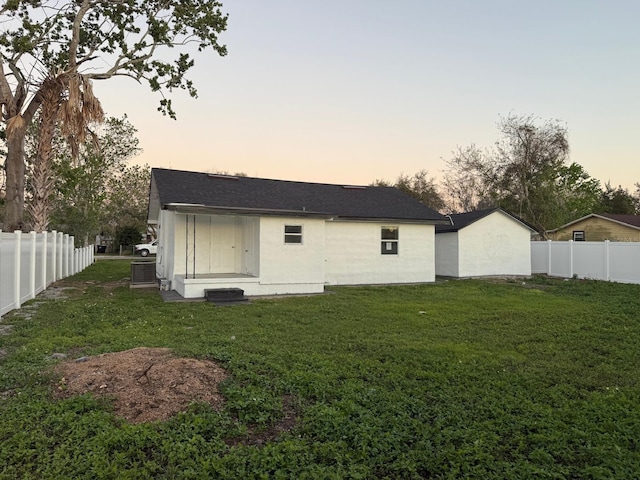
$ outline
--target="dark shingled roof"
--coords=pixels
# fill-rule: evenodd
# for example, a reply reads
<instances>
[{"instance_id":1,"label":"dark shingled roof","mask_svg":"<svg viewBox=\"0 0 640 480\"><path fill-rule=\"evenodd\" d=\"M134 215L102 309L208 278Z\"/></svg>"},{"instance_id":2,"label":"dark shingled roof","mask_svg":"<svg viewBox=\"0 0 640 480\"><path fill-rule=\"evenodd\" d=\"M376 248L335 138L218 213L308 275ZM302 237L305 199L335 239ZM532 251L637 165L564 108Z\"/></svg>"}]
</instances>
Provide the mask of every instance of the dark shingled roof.
<instances>
[{"instance_id":1,"label":"dark shingled roof","mask_svg":"<svg viewBox=\"0 0 640 480\"><path fill-rule=\"evenodd\" d=\"M496 211L500 211L508 215L528 228L535 231L533 227L521 219L514 215L498 207L494 208L473 211L464 213L447 215L452 221L445 225L436 225L436 233L443 233L456 232L481 219Z\"/></svg>"},{"instance_id":2,"label":"dark shingled roof","mask_svg":"<svg viewBox=\"0 0 640 480\"><path fill-rule=\"evenodd\" d=\"M392 219L433 223L438 222L447 222L446 218L409 196L392 187L350 186L230 176L155 168L151 172L158 192L160 208L164 208L169 204L199 205L210 208L223 209L236 209L242 211L256 211L256 213L273 214L285 212L300 215L321 215L357 219Z\"/></svg>"},{"instance_id":3,"label":"dark shingled roof","mask_svg":"<svg viewBox=\"0 0 640 480\"><path fill-rule=\"evenodd\" d=\"M632 226L640 227L640 215L620 214L616 214L602 213L601 216L615 220L619 222L625 223Z\"/></svg>"}]
</instances>

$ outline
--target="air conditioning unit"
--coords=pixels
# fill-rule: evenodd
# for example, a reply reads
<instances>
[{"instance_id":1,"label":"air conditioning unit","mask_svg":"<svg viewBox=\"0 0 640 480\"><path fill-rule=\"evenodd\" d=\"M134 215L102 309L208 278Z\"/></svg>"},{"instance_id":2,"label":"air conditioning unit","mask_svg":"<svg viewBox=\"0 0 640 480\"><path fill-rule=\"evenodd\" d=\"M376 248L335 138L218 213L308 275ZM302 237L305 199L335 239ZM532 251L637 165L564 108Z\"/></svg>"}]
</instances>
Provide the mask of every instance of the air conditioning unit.
<instances>
[{"instance_id":1,"label":"air conditioning unit","mask_svg":"<svg viewBox=\"0 0 640 480\"><path fill-rule=\"evenodd\" d=\"M131 262L131 287L148 286L156 286L156 266L155 262Z\"/></svg>"}]
</instances>

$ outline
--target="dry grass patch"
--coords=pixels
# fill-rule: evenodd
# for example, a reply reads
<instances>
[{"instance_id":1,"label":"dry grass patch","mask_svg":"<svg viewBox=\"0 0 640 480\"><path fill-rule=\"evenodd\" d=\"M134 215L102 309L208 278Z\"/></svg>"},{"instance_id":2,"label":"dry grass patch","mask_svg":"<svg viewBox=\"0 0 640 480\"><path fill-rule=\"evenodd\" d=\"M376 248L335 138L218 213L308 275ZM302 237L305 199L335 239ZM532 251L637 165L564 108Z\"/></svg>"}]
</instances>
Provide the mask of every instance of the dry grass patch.
<instances>
[{"instance_id":1,"label":"dry grass patch","mask_svg":"<svg viewBox=\"0 0 640 480\"><path fill-rule=\"evenodd\" d=\"M227 376L225 370L212 361L173 357L169 348L136 348L126 351L105 354L68 361L58 364L55 369L57 381L55 392L56 398L65 398L86 393L90 393L98 397L112 398L115 414L133 423L138 423L165 420L181 411L185 411L189 404L196 402L207 403L217 410L221 409L224 401L219 391L219 385Z\"/></svg>"}]
</instances>

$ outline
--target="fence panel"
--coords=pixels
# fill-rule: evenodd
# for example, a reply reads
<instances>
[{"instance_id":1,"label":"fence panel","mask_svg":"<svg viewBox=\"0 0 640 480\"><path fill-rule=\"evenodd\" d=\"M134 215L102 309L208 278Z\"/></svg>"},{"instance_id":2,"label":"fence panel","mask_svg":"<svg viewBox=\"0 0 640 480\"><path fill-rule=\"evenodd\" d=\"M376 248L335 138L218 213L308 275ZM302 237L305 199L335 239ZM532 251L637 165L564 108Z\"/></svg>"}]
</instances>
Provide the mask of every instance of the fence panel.
<instances>
[{"instance_id":1,"label":"fence panel","mask_svg":"<svg viewBox=\"0 0 640 480\"><path fill-rule=\"evenodd\" d=\"M55 281L55 267L56 263L55 256L55 242L56 238L53 232L47 235L46 240L46 286L48 286Z\"/></svg>"},{"instance_id":2,"label":"fence panel","mask_svg":"<svg viewBox=\"0 0 640 480\"><path fill-rule=\"evenodd\" d=\"M550 257L548 274L554 276L569 278L573 276L572 267L571 247L571 243L567 242L553 242L548 244L549 246L549 253Z\"/></svg>"},{"instance_id":3,"label":"fence panel","mask_svg":"<svg viewBox=\"0 0 640 480\"><path fill-rule=\"evenodd\" d=\"M43 291L46 287L46 247L47 249L46 240L46 232L36 235L36 263L35 286L35 293L36 295Z\"/></svg>"},{"instance_id":4,"label":"fence panel","mask_svg":"<svg viewBox=\"0 0 640 480\"><path fill-rule=\"evenodd\" d=\"M15 247L17 241L14 234L8 233L0 232L0 316L18 307L16 301L15 303L17 286L15 282L17 275L15 269L15 261L14 257Z\"/></svg>"},{"instance_id":5,"label":"fence panel","mask_svg":"<svg viewBox=\"0 0 640 480\"><path fill-rule=\"evenodd\" d=\"M617 242L615 243L610 243L609 257L610 265L610 269L609 276L612 281L627 283L640 283L640 244L636 242Z\"/></svg>"},{"instance_id":6,"label":"fence panel","mask_svg":"<svg viewBox=\"0 0 640 480\"><path fill-rule=\"evenodd\" d=\"M33 246L30 234L22 234L20 237L20 294L20 303L23 303L33 298L31 287L32 273L32 253L36 253L33 250Z\"/></svg>"},{"instance_id":7,"label":"fence panel","mask_svg":"<svg viewBox=\"0 0 640 480\"><path fill-rule=\"evenodd\" d=\"M548 242L537 241L531 243L531 268L532 274L541 273L548 273Z\"/></svg>"},{"instance_id":8,"label":"fence panel","mask_svg":"<svg viewBox=\"0 0 640 480\"><path fill-rule=\"evenodd\" d=\"M61 232L25 233L19 231L8 233L0 231L0 316L14 309L20 308L21 304L33 298L55 281L77 273L94 262L93 246L75 249L73 244L74 238ZM83 258L87 260L77 264L73 263L76 258Z\"/></svg>"},{"instance_id":9,"label":"fence panel","mask_svg":"<svg viewBox=\"0 0 640 480\"><path fill-rule=\"evenodd\" d=\"M604 280L608 279L607 271L606 252L607 245L603 242L575 242L573 245L573 253L574 257L573 264L573 274L580 278L596 279L600 279Z\"/></svg>"},{"instance_id":10,"label":"fence panel","mask_svg":"<svg viewBox=\"0 0 640 480\"><path fill-rule=\"evenodd\" d=\"M640 242L598 242L548 241L546 242L532 242L531 254L532 268L532 273L546 273L552 276L568 278L575 276L582 278L640 284Z\"/></svg>"}]
</instances>

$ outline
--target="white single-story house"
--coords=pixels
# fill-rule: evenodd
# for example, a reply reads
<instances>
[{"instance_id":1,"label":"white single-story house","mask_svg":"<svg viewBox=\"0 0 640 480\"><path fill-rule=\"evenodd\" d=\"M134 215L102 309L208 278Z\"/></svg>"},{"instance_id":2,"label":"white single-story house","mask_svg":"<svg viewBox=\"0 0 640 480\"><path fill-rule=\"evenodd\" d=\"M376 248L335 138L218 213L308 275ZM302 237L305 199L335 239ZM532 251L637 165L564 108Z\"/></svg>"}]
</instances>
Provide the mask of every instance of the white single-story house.
<instances>
[{"instance_id":1,"label":"white single-story house","mask_svg":"<svg viewBox=\"0 0 640 480\"><path fill-rule=\"evenodd\" d=\"M148 222L157 228L158 248L156 260L156 276L159 282L186 298L203 297L206 289L241 288L248 295L322 293L325 285L388 284L431 282L435 281L435 224L449 222L443 216L393 187L338 185L276 180L153 168L151 177Z\"/></svg>"},{"instance_id":2,"label":"white single-story house","mask_svg":"<svg viewBox=\"0 0 640 480\"><path fill-rule=\"evenodd\" d=\"M437 276L462 277L495 276L531 276L531 235L535 230L517 217L499 208L494 208L458 214L447 215L451 220L449 224L436 226L435 248L436 252L436 272Z\"/></svg>"}]
</instances>

